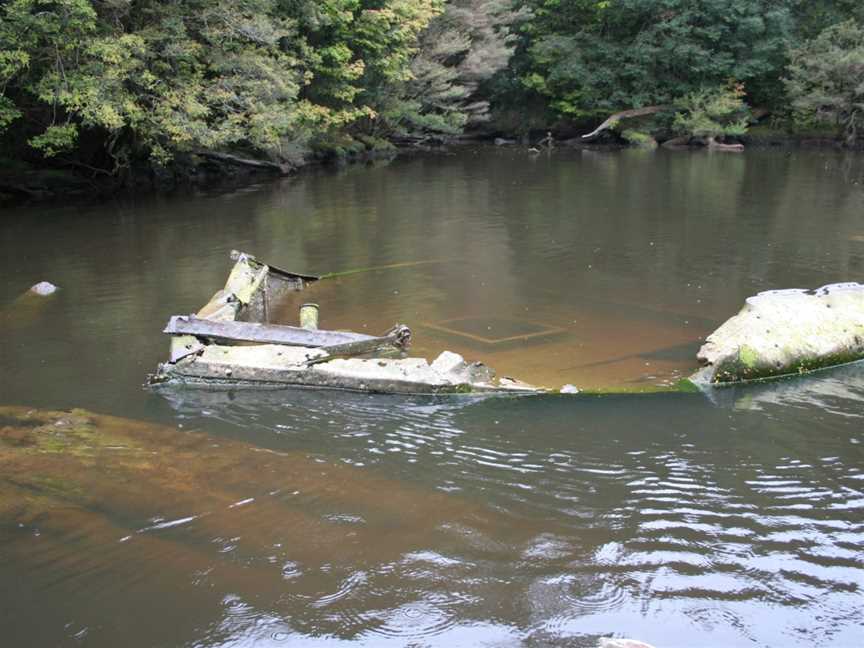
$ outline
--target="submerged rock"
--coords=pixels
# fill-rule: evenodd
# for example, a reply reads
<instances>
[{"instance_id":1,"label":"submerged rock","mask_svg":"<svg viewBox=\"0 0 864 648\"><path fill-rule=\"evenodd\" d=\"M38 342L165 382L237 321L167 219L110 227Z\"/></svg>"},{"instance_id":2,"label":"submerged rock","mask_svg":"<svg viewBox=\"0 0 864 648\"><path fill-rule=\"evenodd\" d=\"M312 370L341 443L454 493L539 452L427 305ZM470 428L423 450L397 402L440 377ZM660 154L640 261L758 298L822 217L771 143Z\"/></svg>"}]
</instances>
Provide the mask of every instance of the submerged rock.
<instances>
[{"instance_id":1,"label":"submerged rock","mask_svg":"<svg viewBox=\"0 0 864 648\"><path fill-rule=\"evenodd\" d=\"M41 296L46 296L51 295L56 292L59 288L55 285L47 281L41 281L30 288L29 292Z\"/></svg>"},{"instance_id":2,"label":"submerged rock","mask_svg":"<svg viewBox=\"0 0 864 648\"><path fill-rule=\"evenodd\" d=\"M742 310L710 335L696 357L704 367L691 378L698 383L730 383L799 373L846 363L864 358L864 285L856 283L844 283L825 286L816 290L782 290L763 292L748 299Z\"/></svg>"}]
</instances>

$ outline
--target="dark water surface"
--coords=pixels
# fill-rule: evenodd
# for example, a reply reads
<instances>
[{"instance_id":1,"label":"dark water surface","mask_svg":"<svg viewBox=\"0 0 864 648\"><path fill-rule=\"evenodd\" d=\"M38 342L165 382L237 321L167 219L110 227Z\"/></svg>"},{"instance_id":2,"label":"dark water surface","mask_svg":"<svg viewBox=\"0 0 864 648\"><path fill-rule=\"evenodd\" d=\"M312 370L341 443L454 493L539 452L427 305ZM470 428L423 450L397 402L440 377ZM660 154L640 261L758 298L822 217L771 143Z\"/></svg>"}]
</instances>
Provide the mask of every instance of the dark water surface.
<instances>
[{"instance_id":1,"label":"dark water surface","mask_svg":"<svg viewBox=\"0 0 864 648\"><path fill-rule=\"evenodd\" d=\"M88 205L26 207L0 214L0 403L57 409L74 407L148 422L140 426L108 420L103 437L80 437L74 450L33 442L9 415L0 425L0 645L21 646L503 646L595 646L600 636L632 637L662 646L864 646L864 367L856 365L796 380L702 394L644 394L475 400L390 397L308 391L152 392L140 386L168 349L160 330L170 314L195 311L225 280L233 247L287 268L320 273L401 264L399 268L346 275L315 287L325 326L381 332L398 320L413 326L417 353L432 355L446 347L537 384L637 390L667 385L691 370L698 342L756 291L861 279L864 264L864 158L828 152L748 152L743 155L566 151L532 158L517 150L478 149L321 173L246 189ZM26 287L46 278L63 288L47 301L17 300ZM551 334L498 344L494 340L538 330Z\"/></svg>"}]
</instances>

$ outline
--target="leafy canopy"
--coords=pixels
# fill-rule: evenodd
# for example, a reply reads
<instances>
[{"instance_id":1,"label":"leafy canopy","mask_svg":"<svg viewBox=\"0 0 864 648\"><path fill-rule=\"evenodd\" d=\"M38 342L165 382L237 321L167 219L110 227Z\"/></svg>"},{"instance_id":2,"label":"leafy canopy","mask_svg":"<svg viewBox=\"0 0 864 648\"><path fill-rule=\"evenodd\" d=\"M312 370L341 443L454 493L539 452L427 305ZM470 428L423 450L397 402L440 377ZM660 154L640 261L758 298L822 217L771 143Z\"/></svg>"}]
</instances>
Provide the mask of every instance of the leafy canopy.
<instances>
[{"instance_id":1,"label":"leafy canopy","mask_svg":"<svg viewBox=\"0 0 864 648\"><path fill-rule=\"evenodd\" d=\"M786 89L799 118L835 124L851 145L864 130L864 28L852 19L825 29L817 37L791 50L788 76L785 80Z\"/></svg>"},{"instance_id":2,"label":"leafy canopy","mask_svg":"<svg viewBox=\"0 0 864 648\"><path fill-rule=\"evenodd\" d=\"M573 116L597 115L627 108L664 104L705 87L718 87L731 78L744 83L759 102L776 93L777 79L785 61L785 54L793 29L792 0L609 0L601 2L582 0L530 0L534 18L524 31L529 65L522 81L530 88L548 97L552 107L562 114Z\"/></svg>"},{"instance_id":3,"label":"leafy canopy","mask_svg":"<svg viewBox=\"0 0 864 648\"><path fill-rule=\"evenodd\" d=\"M711 89L701 89L690 93L676 103L682 108L674 117L673 126L677 132L684 135L707 138L729 135L742 135L747 132L748 124L746 116L747 109L744 101L745 93L742 83L730 83L726 85Z\"/></svg>"}]
</instances>

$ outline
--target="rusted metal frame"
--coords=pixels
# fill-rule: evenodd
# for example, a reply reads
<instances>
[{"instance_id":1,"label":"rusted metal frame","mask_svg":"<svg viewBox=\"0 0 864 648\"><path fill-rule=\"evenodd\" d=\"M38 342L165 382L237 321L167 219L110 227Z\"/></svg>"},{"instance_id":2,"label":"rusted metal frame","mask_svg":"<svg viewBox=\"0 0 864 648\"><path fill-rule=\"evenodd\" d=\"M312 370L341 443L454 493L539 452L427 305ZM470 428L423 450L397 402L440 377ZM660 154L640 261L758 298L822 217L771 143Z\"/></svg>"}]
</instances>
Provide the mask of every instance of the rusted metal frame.
<instances>
[{"instance_id":1,"label":"rusted metal frame","mask_svg":"<svg viewBox=\"0 0 864 648\"><path fill-rule=\"evenodd\" d=\"M328 355L320 356L315 356L308 359L306 365L311 365L325 362L340 357L350 357L370 353L388 348L400 351L406 350L410 344L412 334L409 328L403 325L396 325L384 336L351 342L319 347Z\"/></svg>"},{"instance_id":2,"label":"rusted metal frame","mask_svg":"<svg viewBox=\"0 0 864 648\"><path fill-rule=\"evenodd\" d=\"M314 331L291 326L235 321L231 322L215 321L189 316L172 316L163 332L172 335L191 335L216 341L233 342L247 342L265 344L280 344L290 346L323 347L361 341L381 339L373 336L351 332L318 330Z\"/></svg>"},{"instance_id":3,"label":"rusted metal frame","mask_svg":"<svg viewBox=\"0 0 864 648\"><path fill-rule=\"evenodd\" d=\"M285 278L294 279L301 279L307 282L312 282L320 280L322 276L292 272L269 264L265 264L252 255L238 250L232 250L230 257L232 260L237 261L244 257L253 265L261 267L267 267L271 273Z\"/></svg>"}]
</instances>

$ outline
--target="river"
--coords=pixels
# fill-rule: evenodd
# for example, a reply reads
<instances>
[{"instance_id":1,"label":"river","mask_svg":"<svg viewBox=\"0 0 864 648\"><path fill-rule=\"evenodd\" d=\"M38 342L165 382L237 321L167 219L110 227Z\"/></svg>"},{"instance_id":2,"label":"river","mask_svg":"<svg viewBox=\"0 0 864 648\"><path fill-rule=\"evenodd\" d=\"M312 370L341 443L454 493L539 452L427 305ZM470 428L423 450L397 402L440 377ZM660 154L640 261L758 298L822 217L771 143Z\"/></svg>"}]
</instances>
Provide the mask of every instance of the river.
<instances>
[{"instance_id":1,"label":"river","mask_svg":"<svg viewBox=\"0 0 864 648\"><path fill-rule=\"evenodd\" d=\"M788 381L699 393L663 393L692 370L700 341L759 290L860 280L864 262L864 157L832 151L756 151L734 154L556 149L536 156L515 148L477 147L405 157L249 186L121 198L108 202L25 206L0 213L0 404L53 410L79 408L143 423L94 418L105 437L75 436L87 450L64 453L32 441L9 413L0 417L0 614L0 643L18 646L595 646L600 636L632 637L658 646L864 646L864 367L854 365ZM550 387L573 384L591 394L516 398L420 398L310 391L153 391L142 384L168 352L161 330L170 315L196 311L225 281L233 248L297 272L345 274L318 283L309 297L321 304L322 326L381 333L398 321L413 327L416 353L432 357L446 347L520 379ZM43 301L17 298L40 279L62 287Z\"/></svg>"}]
</instances>

